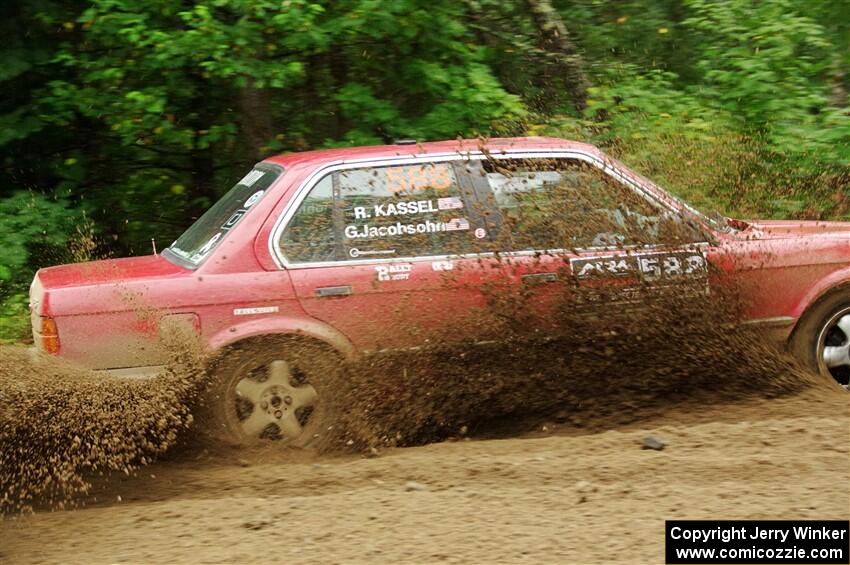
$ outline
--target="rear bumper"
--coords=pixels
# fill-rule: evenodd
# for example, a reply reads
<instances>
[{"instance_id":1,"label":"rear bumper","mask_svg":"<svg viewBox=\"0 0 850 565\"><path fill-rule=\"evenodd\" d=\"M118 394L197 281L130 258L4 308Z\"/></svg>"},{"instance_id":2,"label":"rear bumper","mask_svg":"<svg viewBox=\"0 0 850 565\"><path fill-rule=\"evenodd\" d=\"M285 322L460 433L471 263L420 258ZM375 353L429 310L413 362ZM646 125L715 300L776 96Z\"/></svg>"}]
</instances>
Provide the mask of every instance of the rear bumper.
<instances>
[{"instance_id":1,"label":"rear bumper","mask_svg":"<svg viewBox=\"0 0 850 565\"><path fill-rule=\"evenodd\" d=\"M159 374L165 369L166 365L154 365L147 366L105 369L90 369L94 372L125 379L140 379L151 378ZM62 358L47 353L33 345L27 348L30 359L33 363L46 362L61 360Z\"/></svg>"}]
</instances>

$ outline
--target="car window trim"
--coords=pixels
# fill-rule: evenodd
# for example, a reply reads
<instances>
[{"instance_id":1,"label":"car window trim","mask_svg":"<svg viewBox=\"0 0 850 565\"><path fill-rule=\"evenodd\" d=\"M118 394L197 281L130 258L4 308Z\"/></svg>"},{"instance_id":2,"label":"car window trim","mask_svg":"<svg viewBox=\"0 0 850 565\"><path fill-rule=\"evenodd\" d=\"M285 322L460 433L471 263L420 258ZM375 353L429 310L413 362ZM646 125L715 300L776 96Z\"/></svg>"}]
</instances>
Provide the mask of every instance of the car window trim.
<instances>
[{"instance_id":1,"label":"car window trim","mask_svg":"<svg viewBox=\"0 0 850 565\"><path fill-rule=\"evenodd\" d=\"M574 159L588 163L633 190L652 204L659 205L680 215L691 210L682 202L683 209L677 208L672 202L659 198L606 161L588 153L577 150L545 150L522 150L506 151L496 154L479 151L409 155L337 161L317 168L303 181L278 218L269 235L268 248L271 258L280 270L362 265L423 260L471 259L492 257L497 255L501 257L518 257L531 255L585 252L599 252L620 250L669 248L671 244L590 247L570 249L532 250L509 252L495 252L443 255L431 255L310 262L289 262L278 245L281 236L303 201L316 184L327 175L343 170L372 167L475 160L480 159L538 159L555 158ZM700 242L692 245L711 245L711 242Z\"/></svg>"}]
</instances>

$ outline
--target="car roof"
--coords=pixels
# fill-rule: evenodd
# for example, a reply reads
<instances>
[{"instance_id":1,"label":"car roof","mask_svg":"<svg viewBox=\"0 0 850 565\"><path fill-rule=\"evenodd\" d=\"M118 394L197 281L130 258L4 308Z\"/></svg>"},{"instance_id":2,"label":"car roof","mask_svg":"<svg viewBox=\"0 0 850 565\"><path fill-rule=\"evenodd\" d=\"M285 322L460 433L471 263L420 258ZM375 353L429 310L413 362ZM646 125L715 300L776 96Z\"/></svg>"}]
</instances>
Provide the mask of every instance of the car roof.
<instances>
[{"instance_id":1,"label":"car roof","mask_svg":"<svg viewBox=\"0 0 850 565\"><path fill-rule=\"evenodd\" d=\"M278 155L267 158L262 162L278 164L286 168L304 164L316 165L357 160L368 160L413 155L457 153L476 151L483 147L490 151L516 151L539 150L576 150L601 157L601 152L593 146L585 143L550 137L515 137L513 138L464 139L430 142L373 146L350 147L318 150Z\"/></svg>"}]
</instances>

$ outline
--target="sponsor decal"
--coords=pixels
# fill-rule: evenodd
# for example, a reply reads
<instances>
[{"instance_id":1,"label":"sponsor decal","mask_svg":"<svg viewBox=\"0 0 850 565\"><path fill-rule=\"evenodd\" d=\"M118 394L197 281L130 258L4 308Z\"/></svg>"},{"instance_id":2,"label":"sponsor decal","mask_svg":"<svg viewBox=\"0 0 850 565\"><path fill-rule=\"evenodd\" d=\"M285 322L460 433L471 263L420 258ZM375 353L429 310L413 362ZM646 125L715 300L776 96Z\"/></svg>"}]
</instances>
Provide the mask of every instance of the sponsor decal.
<instances>
[{"instance_id":1,"label":"sponsor decal","mask_svg":"<svg viewBox=\"0 0 850 565\"><path fill-rule=\"evenodd\" d=\"M463 208L463 203L460 197L446 197L444 198L438 198L437 203L439 210L444 210L459 209Z\"/></svg>"},{"instance_id":2,"label":"sponsor decal","mask_svg":"<svg viewBox=\"0 0 850 565\"><path fill-rule=\"evenodd\" d=\"M670 287L678 281L693 281L699 284L683 284L677 292L699 295L707 295L710 291L708 284L708 269L706 260L702 253L695 251L661 252L615 256L579 258L570 260L573 276L580 284L581 291L575 295L576 304L583 305L598 304L602 302L608 303L640 305L653 295L651 291ZM604 281L626 277L625 284L612 286L616 291L614 295L604 285L582 284L594 280Z\"/></svg>"},{"instance_id":3,"label":"sponsor decal","mask_svg":"<svg viewBox=\"0 0 850 565\"><path fill-rule=\"evenodd\" d=\"M253 170L248 173L240 180L238 184L250 187L254 184L261 178L264 176L265 172L260 170Z\"/></svg>"},{"instance_id":4,"label":"sponsor decal","mask_svg":"<svg viewBox=\"0 0 850 565\"><path fill-rule=\"evenodd\" d=\"M377 274L378 281L386 281L409 280L412 269L412 264L403 264L381 265L375 267Z\"/></svg>"},{"instance_id":5,"label":"sponsor decal","mask_svg":"<svg viewBox=\"0 0 850 565\"><path fill-rule=\"evenodd\" d=\"M275 313L279 312L279 306L269 306L267 307L241 308L234 309L233 314L237 316L244 315L249 315L264 314Z\"/></svg>"},{"instance_id":6,"label":"sponsor decal","mask_svg":"<svg viewBox=\"0 0 850 565\"><path fill-rule=\"evenodd\" d=\"M450 220L445 224L446 226L445 231L462 231L469 230L470 226L469 221L465 218L455 218Z\"/></svg>"},{"instance_id":7,"label":"sponsor decal","mask_svg":"<svg viewBox=\"0 0 850 565\"><path fill-rule=\"evenodd\" d=\"M247 211L246 209L239 209L233 213L233 214L221 227L222 230L229 230L244 216Z\"/></svg>"},{"instance_id":8,"label":"sponsor decal","mask_svg":"<svg viewBox=\"0 0 850 565\"><path fill-rule=\"evenodd\" d=\"M428 220L412 224L403 224L399 222L393 224L378 226L366 224L361 226L353 225L346 226L343 233L347 239L383 238L404 235L411 235L452 231L466 230L470 228L469 221L464 218L455 218L446 222L432 221Z\"/></svg>"},{"instance_id":9,"label":"sponsor decal","mask_svg":"<svg viewBox=\"0 0 850 565\"><path fill-rule=\"evenodd\" d=\"M191 257L191 261L196 262L200 261L204 257L210 252L218 241L222 236L224 232L218 232L207 241L203 247L196 253Z\"/></svg>"},{"instance_id":10,"label":"sponsor decal","mask_svg":"<svg viewBox=\"0 0 850 565\"><path fill-rule=\"evenodd\" d=\"M436 213L440 211L463 208L463 201L458 197L448 197L435 200L427 200L405 201L371 205L371 213L368 206L354 206L352 210L356 220L374 217L385 217L406 216L430 213Z\"/></svg>"},{"instance_id":11,"label":"sponsor decal","mask_svg":"<svg viewBox=\"0 0 850 565\"><path fill-rule=\"evenodd\" d=\"M244 204L245 209L249 208L259 200L265 191L263 190L259 190L253 194L248 198Z\"/></svg>"},{"instance_id":12,"label":"sponsor decal","mask_svg":"<svg viewBox=\"0 0 850 565\"><path fill-rule=\"evenodd\" d=\"M393 254L396 252L395 249L383 250L361 250L357 248L352 248L349 250L349 254L352 258L356 258L361 256L378 255L382 255Z\"/></svg>"},{"instance_id":13,"label":"sponsor decal","mask_svg":"<svg viewBox=\"0 0 850 565\"><path fill-rule=\"evenodd\" d=\"M577 258L570 260L573 276L580 280L594 278L627 277L632 276L647 281L674 280L684 277L693 278L707 276L707 263L702 253L695 251L685 251L681 252L667 252L599 257Z\"/></svg>"},{"instance_id":14,"label":"sponsor decal","mask_svg":"<svg viewBox=\"0 0 850 565\"><path fill-rule=\"evenodd\" d=\"M436 261L432 262L432 271L451 271L454 267L454 263L451 261L445 260L447 261Z\"/></svg>"}]
</instances>

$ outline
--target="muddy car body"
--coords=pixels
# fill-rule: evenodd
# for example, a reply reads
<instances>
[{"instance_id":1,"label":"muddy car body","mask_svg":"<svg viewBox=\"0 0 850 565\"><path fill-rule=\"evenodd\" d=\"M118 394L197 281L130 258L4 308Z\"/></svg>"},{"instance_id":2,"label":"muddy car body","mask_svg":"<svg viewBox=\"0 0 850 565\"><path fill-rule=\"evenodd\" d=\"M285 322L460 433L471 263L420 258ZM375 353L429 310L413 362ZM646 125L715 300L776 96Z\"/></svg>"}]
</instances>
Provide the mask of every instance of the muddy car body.
<instances>
[{"instance_id":1,"label":"muddy car body","mask_svg":"<svg viewBox=\"0 0 850 565\"><path fill-rule=\"evenodd\" d=\"M684 274L708 277L709 270L734 283L747 304L746 322L762 325L821 373L846 380L850 331L850 292L850 223L730 220L706 217L590 145L550 138L513 138L487 141L458 141L327 150L272 157L259 164L170 247L157 255L51 267L38 271L30 291L35 344L40 350L95 368L136 375L154 370L167 358L157 337L169 321L194 328L209 348L224 355L233 347L274 336L294 336L326 346L346 358L379 348L410 347L429 332L450 326L457 317L485 304L480 288L497 263L509 256L512 268L502 274L518 284L553 282L567 277L579 285L587 274L612 283L635 278L660 284ZM603 178L603 184L636 196L647 208L640 213L612 203L595 207L614 227L602 233L577 235L570 245L553 246L548 233L517 244L517 223L508 221L520 207L524 194L584 173L588 168ZM616 225L657 226L659 219L687 226L690 235L667 242L655 227L647 241L619 235ZM286 367L271 357L264 361L284 388L289 383ZM540 303L546 306L547 294L540 290ZM257 403L265 391L253 391ZM417 329L400 328L410 321Z\"/></svg>"}]
</instances>

